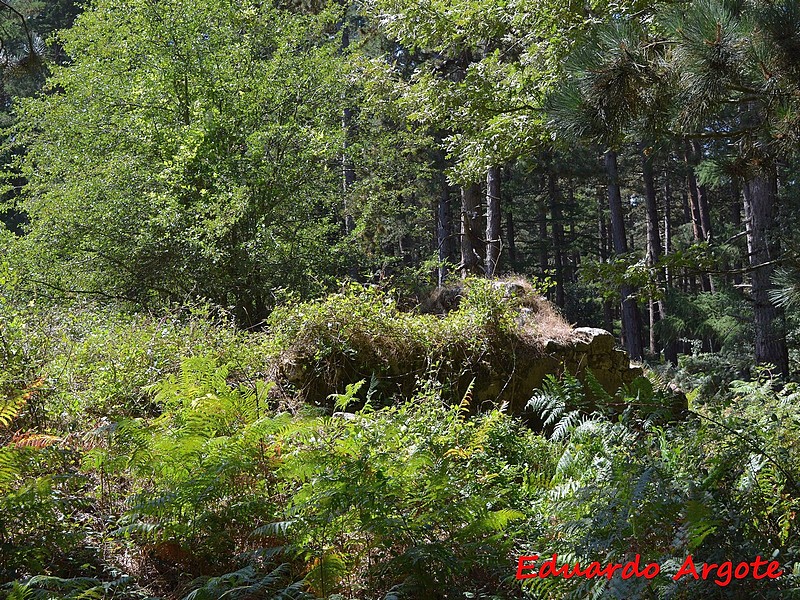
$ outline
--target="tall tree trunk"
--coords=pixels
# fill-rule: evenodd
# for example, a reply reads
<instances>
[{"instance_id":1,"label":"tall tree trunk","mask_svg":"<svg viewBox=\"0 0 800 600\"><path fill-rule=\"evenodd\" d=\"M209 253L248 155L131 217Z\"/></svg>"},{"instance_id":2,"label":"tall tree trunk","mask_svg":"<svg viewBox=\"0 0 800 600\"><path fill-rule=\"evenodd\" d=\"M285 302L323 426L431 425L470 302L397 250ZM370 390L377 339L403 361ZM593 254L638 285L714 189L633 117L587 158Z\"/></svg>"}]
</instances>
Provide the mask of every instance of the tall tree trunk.
<instances>
[{"instance_id":1,"label":"tall tree trunk","mask_svg":"<svg viewBox=\"0 0 800 600\"><path fill-rule=\"evenodd\" d=\"M698 185L694 169L696 154L692 153L693 147L687 140L684 157L688 168L687 177L694 238L696 242L710 241L710 218L708 212L707 194L705 188ZM703 273L700 278L703 292L714 292L714 287L710 277L707 273ZM705 217L704 215L703 206L705 206Z\"/></svg>"},{"instance_id":2,"label":"tall tree trunk","mask_svg":"<svg viewBox=\"0 0 800 600\"><path fill-rule=\"evenodd\" d=\"M480 202L480 186L476 184L461 186L461 240L460 244L461 252L461 267L462 278L471 275L477 275L482 273L480 253L481 240L476 229L478 221L478 210Z\"/></svg>"},{"instance_id":3,"label":"tall tree trunk","mask_svg":"<svg viewBox=\"0 0 800 600\"><path fill-rule=\"evenodd\" d=\"M558 178L557 174L551 171L548 175L548 193L552 223L551 226L552 232L554 267L556 284L555 289L556 294L555 299L558 306L563 308L565 303L564 288L564 271L563 266L564 236L563 219L561 209L561 205L560 192L558 186Z\"/></svg>"},{"instance_id":4,"label":"tall tree trunk","mask_svg":"<svg viewBox=\"0 0 800 600\"><path fill-rule=\"evenodd\" d=\"M510 197L506 203L506 239L507 243L509 264L512 270L516 270L517 266L516 236L514 220L514 214L512 200Z\"/></svg>"},{"instance_id":5,"label":"tall tree trunk","mask_svg":"<svg viewBox=\"0 0 800 600\"><path fill-rule=\"evenodd\" d=\"M669 255L672 250L671 197L671 190L669 178L669 173L665 171L664 184L664 254ZM664 342L664 352L665 360L674 365L678 365L678 347L677 340L671 338ZM673 286L673 274L671 269L665 269L665 275L666 279L665 284L667 289Z\"/></svg>"},{"instance_id":6,"label":"tall tree trunk","mask_svg":"<svg viewBox=\"0 0 800 600\"><path fill-rule=\"evenodd\" d=\"M501 249L501 194L500 167L489 167L487 174L487 188L486 193L487 207L486 230L486 276L493 277L497 272Z\"/></svg>"},{"instance_id":7,"label":"tall tree trunk","mask_svg":"<svg viewBox=\"0 0 800 600\"><path fill-rule=\"evenodd\" d=\"M445 175L443 170L440 170L439 182L440 190L437 206L437 242L439 263L438 272L438 285L443 286L447 277L448 273L447 263L452 261L453 257L453 251L452 236L453 232L452 209L450 194L450 186Z\"/></svg>"},{"instance_id":8,"label":"tall tree trunk","mask_svg":"<svg viewBox=\"0 0 800 600\"><path fill-rule=\"evenodd\" d=\"M642 162L645 197L647 236L646 263L651 266L659 262L661 250L661 244L655 179L653 169L652 156L648 154L648 145L642 141L640 145L640 154ZM655 334L656 325L664 315L664 308L662 300L655 300L651 297L649 301L650 315L650 329L649 333L650 353L654 355L660 354L660 347ZM657 286L662 289L664 285L664 274L659 268L656 274Z\"/></svg>"},{"instance_id":9,"label":"tall tree trunk","mask_svg":"<svg viewBox=\"0 0 800 600\"><path fill-rule=\"evenodd\" d=\"M698 199L698 205L701 227L704 241L710 242L712 238L712 231L708 198L708 194L706 186L702 185L697 185ZM699 141L695 140L691 143L694 154L696 164L703 159L702 147Z\"/></svg>"},{"instance_id":10,"label":"tall tree trunk","mask_svg":"<svg viewBox=\"0 0 800 600\"><path fill-rule=\"evenodd\" d=\"M731 222L734 227L734 231L740 231L742 224L742 193L740 190L738 180L734 178L731 184L732 191L731 194L732 199L731 206ZM743 278L741 273L742 267L742 262L737 260L733 266L734 270L733 283L736 286L741 286L743 282Z\"/></svg>"},{"instance_id":11,"label":"tall tree trunk","mask_svg":"<svg viewBox=\"0 0 800 600\"><path fill-rule=\"evenodd\" d=\"M606 203L602 188L598 187L597 194L598 242L598 252L602 262L606 262L609 257L608 246L609 248L608 237L608 231L606 215L603 207Z\"/></svg>"},{"instance_id":12,"label":"tall tree trunk","mask_svg":"<svg viewBox=\"0 0 800 600\"><path fill-rule=\"evenodd\" d=\"M599 254L602 262L605 263L608 259L610 255L609 248L608 232L610 228L607 221L603 207L605 203L602 190L599 186L597 190L598 195L597 200L598 229L599 241ZM603 300L603 318L604 328L614 335L614 329L613 308L611 302L604 295Z\"/></svg>"},{"instance_id":13,"label":"tall tree trunk","mask_svg":"<svg viewBox=\"0 0 800 600\"><path fill-rule=\"evenodd\" d=\"M669 174L665 172L664 181L664 238L663 247L665 256L671 254L672 246L672 228L671 219L672 215L671 211L672 207L671 202L671 188L669 178ZM665 269L666 281L666 285L672 286L672 273L669 269Z\"/></svg>"},{"instance_id":14,"label":"tall tree trunk","mask_svg":"<svg viewBox=\"0 0 800 600\"><path fill-rule=\"evenodd\" d=\"M539 265L542 277L546 276L549 266L549 239L547 225L547 205L543 202L538 205L537 217L538 231Z\"/></svg>"},{"instance_id":15,"label":"tall tree trunk","mask_svg":"<svg viewBox=\"0 0 800 600\"><path fill-rule=\"evenodd\" d=\"M744 189L746 212L749 216L748 243L750 250L749 258L751 271L751 295L754 305L755 349L756 361L761 364L769 363L775 365L782 374L788 375L788 355L786 343L786 326L783 310L770 302L769 291L772 286L771 277L774 271L774 261L779 260L780 248L777 241L777 229L775 221L777 186L777 178L774 165L769 174L759 173L745 182Z\"/></svg>"},{"instance_id":16,"label":"tall tree trunk","mask_svg":"<svg viewBox=\"0 0 800 600\"><path fill-rule=\"evenodd\" d=\"M608 194L611 217L611 230L615 255L625 255L628 250L625 228L625 216L623 211L619 181L616 151L608 150L605 154L605 165L608 178ZM643 354L641 316L636 301L633 296L635 290L629 284L623 284L620 289L622 309L622 324L625 346L632 360L641 360Z\"/></svg>"},{"instance_id":17,"label":"tall tree trunk","mask_svg":"<svg viewBox=\"0 0 800 600\"><path fill-rule=\"evenodd\" d=\"M689 191L689 203L693 233L693 237L695 241L703 241L704 239L700 214L697 181L693 171L691 170L687 175L687 183ZM691 169L691 164L687 157L687 163Z\"/></svg>"},{"instance_id":18,"label":"tall tree trunk","mask_svg":"<svg viewBox=\"0 0 800 600\"><path fill-rule=\"evenodd\" d=\"M569 231L569 235L566 243L568 247L572 249L572 255L567 269L565 267L565 279L572 284L576 283L577 279L577 272L580 266L580 252L577 243L576 210L576 204L574 192L574 182L571 177L568 181L567 210L570 217L569 222L570 226Z\"/></svg>"},{"instance_id":19,"label":"tall tree trunk","mask_svg":"<svg viewBox=\"0 0 800 600\"><path fill-rule=\"evenodd\" d=\"M681 192L683 216L682 224L692 224L693 222L691 210L691 205L687 189L684 187ZM694 275L687 272L687 268L683 268L681 273L680 288L682 292L687 293L695 290Z\"/></svg>"}]
</instances>

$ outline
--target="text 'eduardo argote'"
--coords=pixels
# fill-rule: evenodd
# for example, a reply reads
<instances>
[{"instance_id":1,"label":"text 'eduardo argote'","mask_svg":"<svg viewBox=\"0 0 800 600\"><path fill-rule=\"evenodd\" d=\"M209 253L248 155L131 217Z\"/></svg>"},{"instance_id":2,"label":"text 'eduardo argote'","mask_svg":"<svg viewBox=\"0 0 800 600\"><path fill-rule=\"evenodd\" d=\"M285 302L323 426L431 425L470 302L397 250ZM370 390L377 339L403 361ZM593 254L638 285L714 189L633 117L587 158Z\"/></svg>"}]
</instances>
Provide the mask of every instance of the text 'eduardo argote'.
<instances>
[{"instance_id":1,"label":"text 'eduardo argote'","mask_svg":"<svg viewBox=\"0 0 800 600\"><path fill-rule=\"evenodd\" d=\"M535 578L560 577L567 579L574 577L596 578L603 577L611 579L618 570L622 579L639 578L652 579L660 573L659 563L648 563L642 567L640 554L636 554L633 560L623 563L613 563L602 565L598 562L592 562L582 570L579 563L557 565L558 555L554 553L550 558L542 562L537 571L535 570L539 555L522 556L518 559L516 576L518 580ZM725 587L734 579L742 579L750 577L756 580L778 578L783 574L777 561L768 561L759 556L749 562L743 561L735 564L731 561L726 561L719 564L713 563L703 563L696 565L692 555L689 555L672 578L675 582L684 577L691 577L696 580L706 580L711 579L719 586Z\"/></svg>"}]
</instances>

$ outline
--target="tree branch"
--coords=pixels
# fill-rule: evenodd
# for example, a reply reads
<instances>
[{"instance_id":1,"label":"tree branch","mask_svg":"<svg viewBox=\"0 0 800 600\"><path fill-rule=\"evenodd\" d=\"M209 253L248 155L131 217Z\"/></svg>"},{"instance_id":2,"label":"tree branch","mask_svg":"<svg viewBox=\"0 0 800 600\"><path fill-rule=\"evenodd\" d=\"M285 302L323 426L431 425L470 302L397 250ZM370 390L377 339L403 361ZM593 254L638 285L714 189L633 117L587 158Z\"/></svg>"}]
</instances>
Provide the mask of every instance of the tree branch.
<instances>
[{"instance_id":1,"label":"tree branch","mask_svg":"<svg viewBox=\"0 0 800 600\"><path fill-rule=\"evenodd\" d=\"M34 44L32 34L27 24L25 16L12 6L3 0L0 0L0 6L8 9L16 15L18 16L21 21L26 34L26 36L28 43L30 55L33 56L35 53Z\"/></svg>"}]
</instances>

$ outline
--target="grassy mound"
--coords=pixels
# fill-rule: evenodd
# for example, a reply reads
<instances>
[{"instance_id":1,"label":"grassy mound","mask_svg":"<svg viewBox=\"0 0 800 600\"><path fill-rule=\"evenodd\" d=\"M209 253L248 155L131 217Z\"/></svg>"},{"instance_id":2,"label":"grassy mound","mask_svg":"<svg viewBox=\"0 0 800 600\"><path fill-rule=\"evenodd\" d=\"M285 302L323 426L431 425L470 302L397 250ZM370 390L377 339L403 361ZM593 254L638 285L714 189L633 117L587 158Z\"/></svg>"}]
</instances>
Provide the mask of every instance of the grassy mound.
<instances>
[{"instance_id":1,"label":"grassy mound","mask_svg":"<svg viewBox=\"0 0 800 600\"><path fill-rule=\"evenodd\" d=\"M401 310L395 298L382 290L355 285L322 300L288 306L276 311L270 318L268 342L274 380L290 384L285 397L300 398L316 404L325 404L330 394L343 392L346 386L364 379L372 382L372 390L389 401L394 397L408 397L424 383L440 385L444 396L458 403L473 382L479 387L512 374L518 355L535 356L541 353L548 340L567 340L572 329L529 283L520 281L502 283L475 279L468 280L461 286L437 292L436 299L421 306L429 312ZM458 299L448 310L431 310L446 296Z\"/></svg>"}]
</instances>

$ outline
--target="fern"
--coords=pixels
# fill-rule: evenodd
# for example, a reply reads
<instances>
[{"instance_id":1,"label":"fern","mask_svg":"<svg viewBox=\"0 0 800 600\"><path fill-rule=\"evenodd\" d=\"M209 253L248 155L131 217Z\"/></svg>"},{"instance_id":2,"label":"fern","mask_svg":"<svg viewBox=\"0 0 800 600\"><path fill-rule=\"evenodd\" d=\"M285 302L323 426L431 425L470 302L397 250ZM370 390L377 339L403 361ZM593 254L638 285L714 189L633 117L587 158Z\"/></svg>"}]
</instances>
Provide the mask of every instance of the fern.
<instances>
[{"instance_id":1,"label":"fern","mask_svg":"<svg viewBox=\"0 0 800 600\"><path fill-rule=\"evenodd\" d=\"M59 598L59 600L98 600L115 596L130 586L133 582L131 578L126 575L113 580L104 582L96 578L88 577L81 577L65 578L53 576L38 575L31 578L23 585L16 584L22 598L49 600L53 598Z\"/></svg>"},{"instance_id":2,"label":"fern","mask_svg":"<svg viewBox=\"0 0 800 600\"><path fill-rule=\"evenodd\" d=\"M552 375L547 376L540 391L536 392L527 405L528 410L541 416L544 429L550 432L550 439L554 441L562 441L567 439L577 430L586 430L592 422L600 418L600 415L589 416L577 408L568 407L582 406L585 402L583 384L573 375L565 374L561 380Z\"/></svg>"},{"instance_id":3,"label":"fern","mask_svg":"<svg viewBox=\"0 0 800 600\"><path fill-rule=\"evenodd\" d=\"M346 389L344 394L332 394L328 397L334 401L335 410L344 411L353 403L358 400L357 395L360 389L365 383L363 379L355 383L346 385Z\"/></svg>"},{"instance_id":4,"label":"fern","mask_svg":"<svg viewBox=\"0 0 800 600\"><path fill-rule=\"evenodd\" d=\"M587 369L586 376L586 384L595 400L600 405L611 405L614 401L614 397L610 395L600 383L590 369Z\"/></svg>"},{"instance_id":5,"label":"fern","mask_svg":"<svg viewBox=\"0 0 800 600\"><path fill-rule=\"evenodd\" d=\"M63 443L63 439L57 436L30 432L20 433L15 434L9 444L15 448L30 448L43 449L58 444Z\"/></svg>"},{"instance_id":6,"label":"fern","mask_svg":"<svg viewBox=\"0 0 800 600\"><path fill-rule=\"evenodd\" d=\"M8 446L0 447L0 490L7 490L15 487L18 480L21 476L21 471L19 461L19 455L15 448Z\"/></svg>"},{"instance_id":7,"label":"fern","mask_svg":"<svg viewBox=\"0 0 800 600\"><path fill-rule=\"evenodd\" d=\"M8 428L11 423L18 415L27 402L30 396L26 393L20 393L13 395L0 398L0 426Z\"/></svg>"},{"instance_id":8,"label":"fern","mask_svg":"<svg viewBox=\"0 0 800 600\"><path fill-rule=\"evenodd\" d=\"M248 566L233 572L218 576L194 581L195 589L185 596L182 600L208 600L264 598L278 598L289 597L301 599L312 597L299 591L297 582L291 582L291 570L288 564L283 563L269 572L260 572L252 566Z\"/></svg>"}]
</instances>

